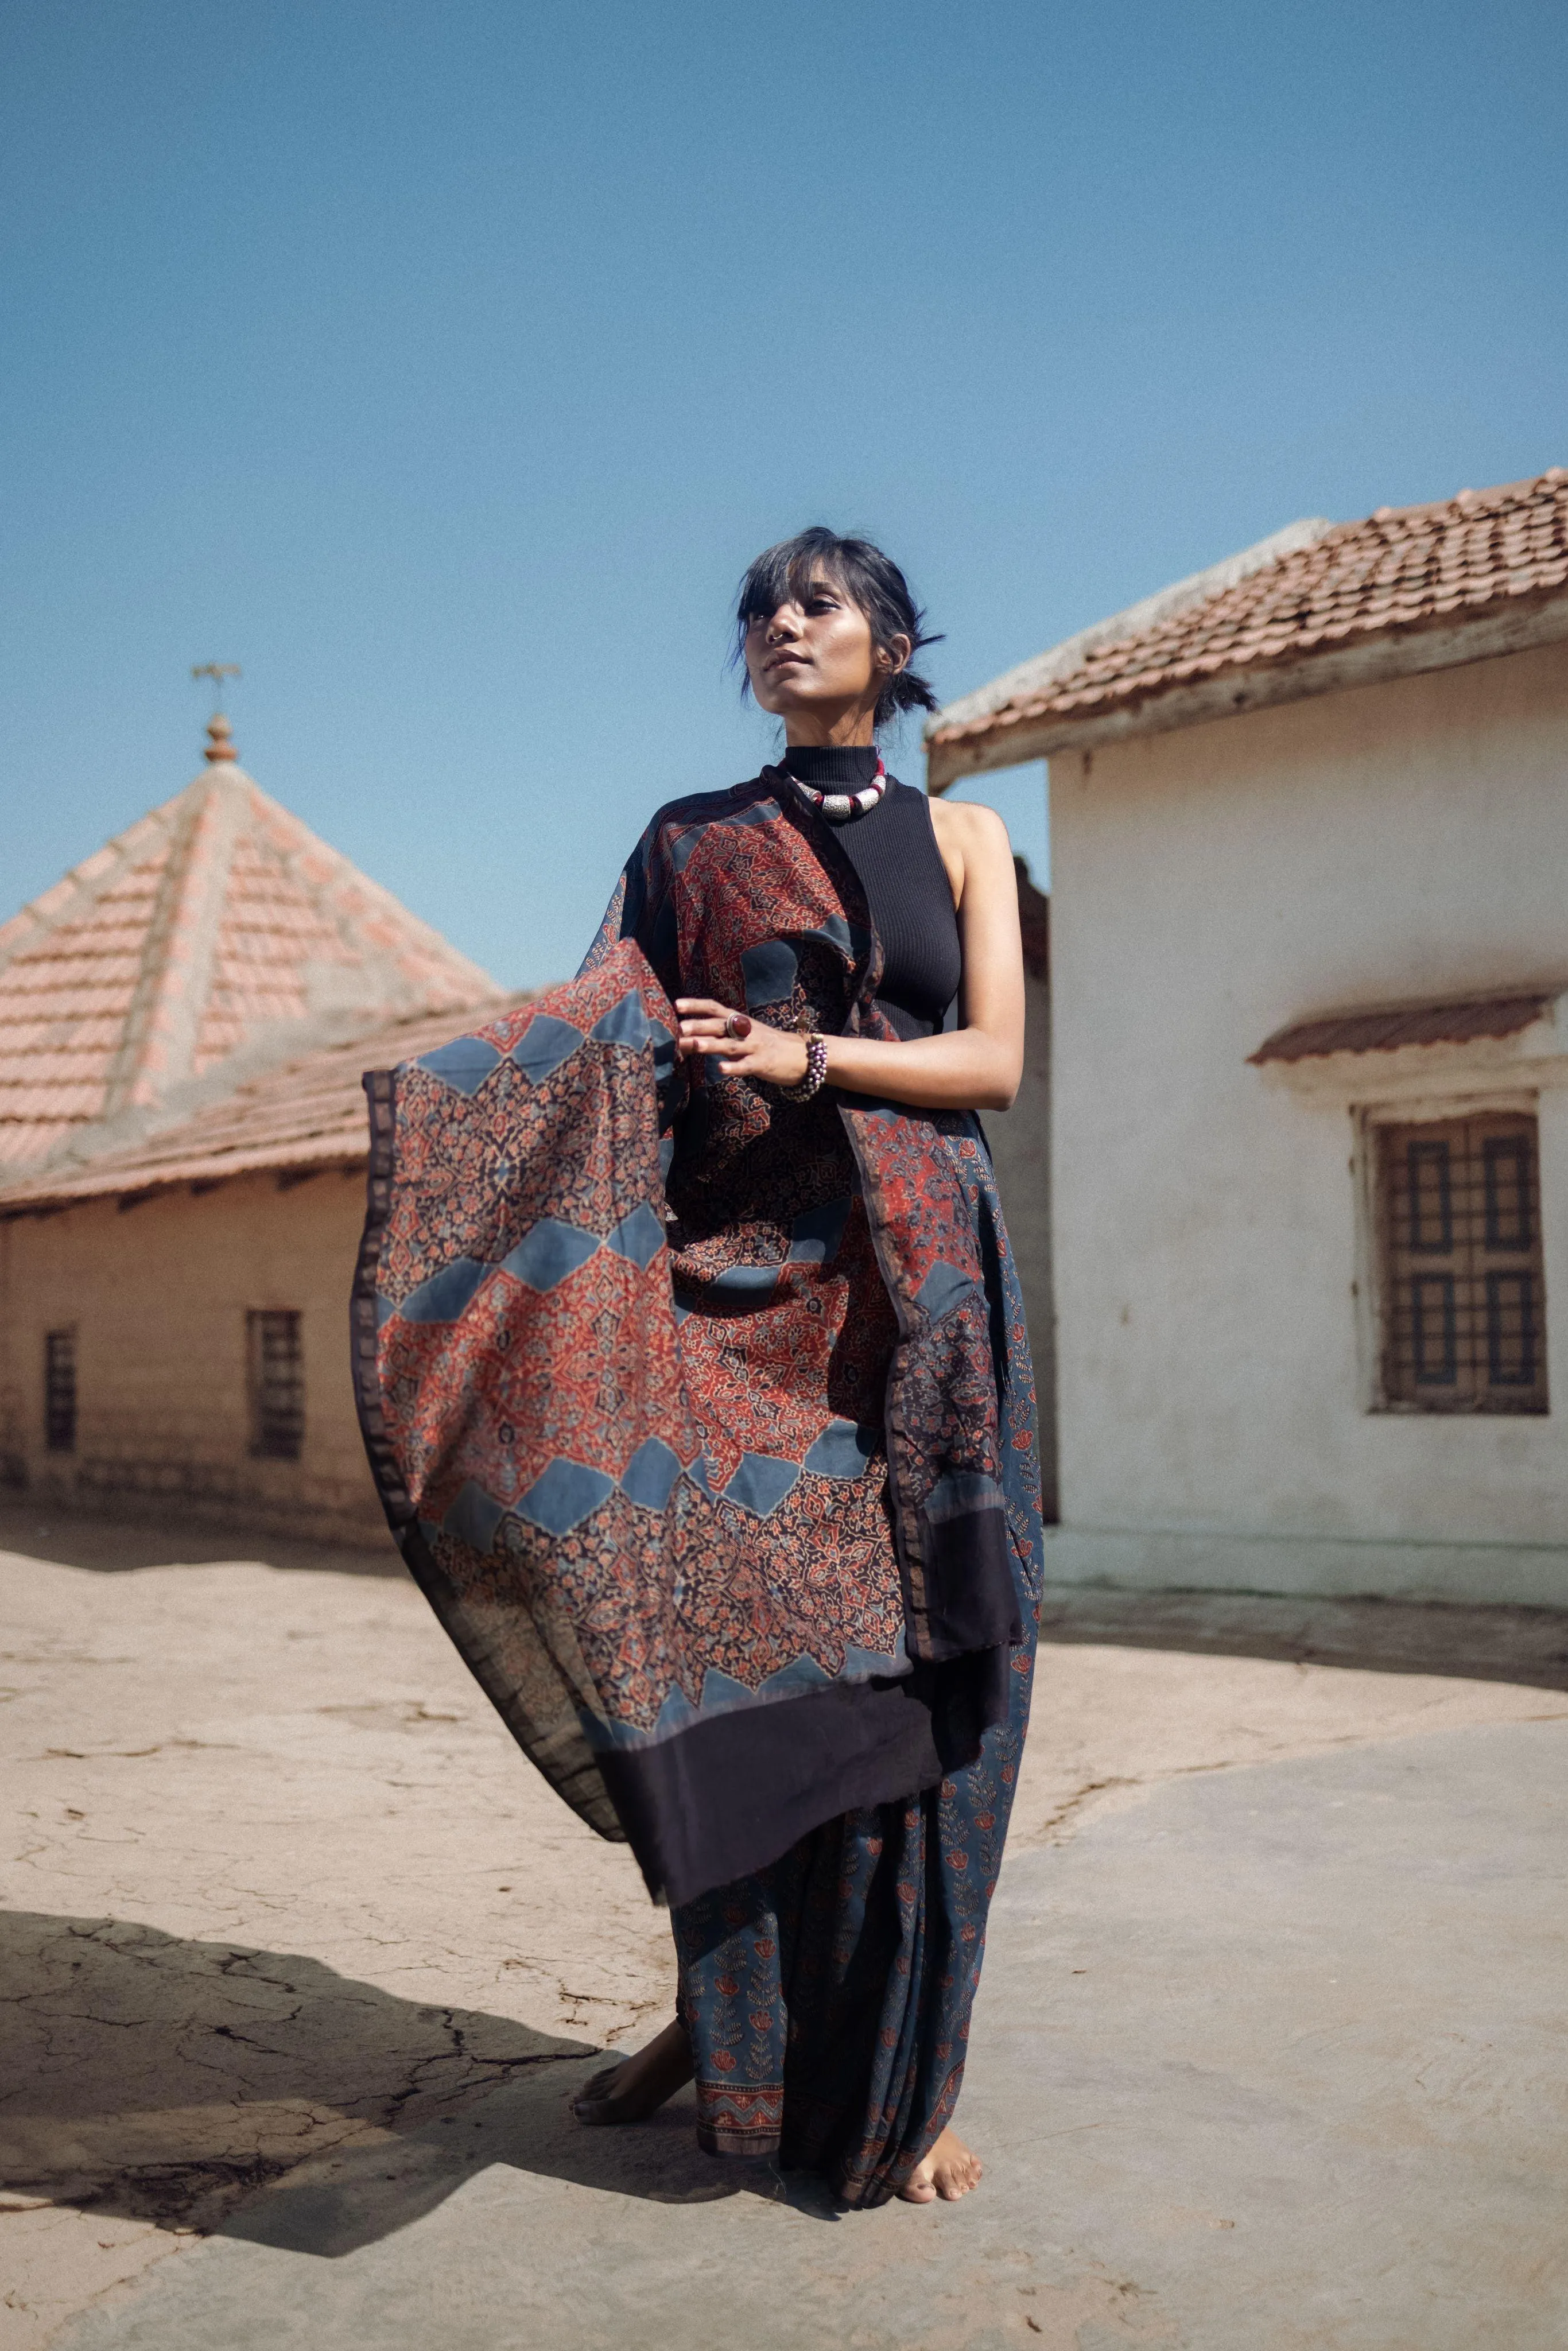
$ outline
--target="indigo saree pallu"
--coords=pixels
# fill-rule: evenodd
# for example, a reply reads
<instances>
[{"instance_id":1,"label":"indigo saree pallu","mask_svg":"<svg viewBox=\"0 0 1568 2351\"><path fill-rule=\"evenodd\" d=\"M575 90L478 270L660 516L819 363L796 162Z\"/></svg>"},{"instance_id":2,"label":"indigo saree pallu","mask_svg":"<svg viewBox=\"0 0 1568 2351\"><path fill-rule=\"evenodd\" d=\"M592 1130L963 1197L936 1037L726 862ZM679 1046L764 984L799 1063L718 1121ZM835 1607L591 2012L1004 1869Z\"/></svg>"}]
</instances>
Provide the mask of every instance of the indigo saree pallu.
<instances>
[{"instance_id":1,"label":"indigo saree pallu","mask_svg":"<svg viewBox=\"0 0 1568 2351\"><path fill-rule=\"evenodd\" d=\"M804 1105L676 1058L674 996L709 995L777 1024L894 1039L875 999L883 959L859 882L827 823L769 776L661 810L637 847L579 977L395 1071L371 1073L370 1207L352 1306L361 1420L382 1498L409 1567L518 1741L565 1799L602 1835L629 1839L653 1893L677 1906L750 1885L829 1823L902 1807L928 1791L931 1823L980 1775L969 1819L924 1835L923 1876L960 1854L969 1910L994 1872L1023 1715L1042 1565L1034 1395L1019 1294L977 1120L823 1092ZM897 1872L878 1932L899 1965ZM979 1940L969 1915L952 1929L960 1956ZM722 1917L686 1938L716 1950Z\"/></svg>"}]
</instances>

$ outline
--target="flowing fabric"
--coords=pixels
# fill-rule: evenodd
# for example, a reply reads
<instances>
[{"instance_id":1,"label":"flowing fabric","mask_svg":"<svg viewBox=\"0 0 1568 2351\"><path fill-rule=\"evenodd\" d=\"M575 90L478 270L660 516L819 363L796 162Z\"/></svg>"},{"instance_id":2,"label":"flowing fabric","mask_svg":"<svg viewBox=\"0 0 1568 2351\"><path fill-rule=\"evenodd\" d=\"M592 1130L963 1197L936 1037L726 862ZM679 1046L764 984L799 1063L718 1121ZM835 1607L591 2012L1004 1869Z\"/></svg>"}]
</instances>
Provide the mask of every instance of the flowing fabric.
<instances>
[{"instance_id":1,"label":"flowing fabric","mask_svg":"<svg viewBox=\"0 0 1568 2351\"><path fill-rule=\"evenodd\" d=\"M920 1797L843 1814L801 1839L777 1864L674 1910L681 2011L695 2061L698 2141L714 2155L768 2156L824 2174L847 2203L875 2206L902 2189L952 2115L961 2087L973 2002L1027 1721L1033 1656L1022 1648L1012 1660L1010 1717L987 1731L977 1761Z\"/></svg>"},{"instance_id":2,"label":"flowing fabric","mask_svg":"<svg viewBox=\"0 0 1568 2351\"><path fill-rule=\"evenodd\" d=\"M828 826L768 770L752 783L662 810L636 848L579 978L396 1071L371 1073L369 1212L353 1306L356 1387L373 1471L406 1561L504 1719L554 1786L602 1835L629 1838L652 1891L674 1905L687 2019L717 2053L698 2078L706 2144L767 2140L735 2119L739 2091L860 2201L892 2193L951 2105L1023 1725L1043 1561L1033 1392L1020 1298L978 1121L822 1092L808 1105L676 1057L676 994L712 996L781 1025L892 1038L874 1000L883 958L858 879ZM736 1935L772 1946L768 1993L737 1959ZM731 2013L743 1974L757 2001Z\"/></svg>"}]
</instances>

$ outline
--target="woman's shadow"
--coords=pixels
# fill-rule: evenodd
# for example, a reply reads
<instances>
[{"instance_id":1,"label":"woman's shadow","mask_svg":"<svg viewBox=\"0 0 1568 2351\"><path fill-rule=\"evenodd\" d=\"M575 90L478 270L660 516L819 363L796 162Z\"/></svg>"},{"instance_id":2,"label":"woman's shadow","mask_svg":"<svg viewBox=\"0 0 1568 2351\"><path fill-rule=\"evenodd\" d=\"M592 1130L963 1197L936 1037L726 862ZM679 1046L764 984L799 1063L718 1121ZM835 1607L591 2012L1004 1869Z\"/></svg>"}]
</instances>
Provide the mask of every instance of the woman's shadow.
<instances>
[{"instance_id":1,"label":"woman's shadow","mask_svg":"<svg viewBox=\"0 0 1568 2351\"><path fill-rule=\"evenodd\" d=\"M179 1938L141 1923L11 1912L0 1918L0 2179L10 2193L336 2257L390 2234L434 2209L476 2173L497 2162L637 2199L688 2203L748 2191L829 2219L836 2208L821 2182L759 2162L716 2162L696 2149L689 2092L646 2125L627 2128L584 2128L569 2105L601 2052L485 2012L409 2002L305 1957Z\"/></svg>"}]
</instances>

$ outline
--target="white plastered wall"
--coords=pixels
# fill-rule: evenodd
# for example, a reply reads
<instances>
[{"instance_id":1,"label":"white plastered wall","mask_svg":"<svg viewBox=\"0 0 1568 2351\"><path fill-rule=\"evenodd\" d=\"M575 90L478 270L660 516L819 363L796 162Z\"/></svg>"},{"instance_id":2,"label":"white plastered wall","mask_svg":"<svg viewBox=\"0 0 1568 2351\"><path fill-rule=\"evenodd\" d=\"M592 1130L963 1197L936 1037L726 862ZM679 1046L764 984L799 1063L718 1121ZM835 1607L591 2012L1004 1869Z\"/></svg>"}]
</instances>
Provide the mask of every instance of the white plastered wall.
<instances>
[{"instance_id":1,"label":"white plastered wall","mask_svg":"<svg viewBox=\"0 0 1568 2351\"><path fill-rule=\"evenodd\" d=\"M1246 1059L1276 1027L1318 1010L1568 978L1568 648L1558 646L1321 697L1052 761L1055 1259L1063 1527L1054 1541L1055 1574L1128 1583L1490 1599L1568 1606L1568 1092L1551 1081L1539 1093L1552 1413L1543 1417L1369 1413L1359 1316L1355 1099L1273 1083ZM1434 1054L1434 1098L1454 1084Z\"/></svg>"}]
</instances>

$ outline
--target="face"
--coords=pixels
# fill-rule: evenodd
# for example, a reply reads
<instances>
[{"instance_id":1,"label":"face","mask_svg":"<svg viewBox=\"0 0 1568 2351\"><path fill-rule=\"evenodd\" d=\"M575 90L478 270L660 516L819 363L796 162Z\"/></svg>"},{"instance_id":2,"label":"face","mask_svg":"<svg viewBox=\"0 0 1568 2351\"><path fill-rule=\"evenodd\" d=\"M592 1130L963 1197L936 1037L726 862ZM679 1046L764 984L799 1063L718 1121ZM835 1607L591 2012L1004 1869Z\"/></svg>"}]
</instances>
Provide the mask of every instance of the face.
<instances>
[{"instance_id":1,"label":"face","mask_svg":"<svg viewBox=\"0 0 1568 2351\"><path fill-rule=\"evenodd\" d=\"M821 724L863 712L868 719L888 674L908 658L907 641L896 637L888 650L875 649L868 619L836 583L820 574L800 598L781 604L769 617L753 616L746 633L745 658L753 694L760 708L785 719Z\"/></svg>"}]
</instances>

